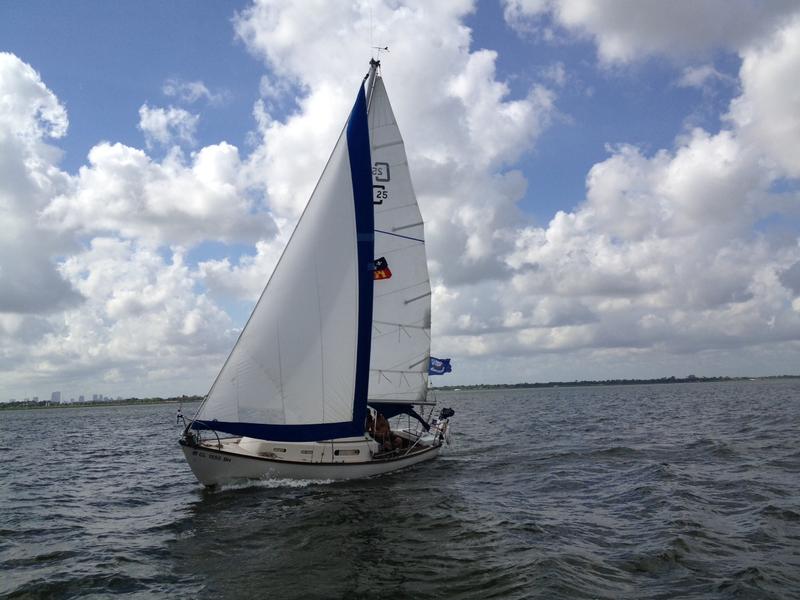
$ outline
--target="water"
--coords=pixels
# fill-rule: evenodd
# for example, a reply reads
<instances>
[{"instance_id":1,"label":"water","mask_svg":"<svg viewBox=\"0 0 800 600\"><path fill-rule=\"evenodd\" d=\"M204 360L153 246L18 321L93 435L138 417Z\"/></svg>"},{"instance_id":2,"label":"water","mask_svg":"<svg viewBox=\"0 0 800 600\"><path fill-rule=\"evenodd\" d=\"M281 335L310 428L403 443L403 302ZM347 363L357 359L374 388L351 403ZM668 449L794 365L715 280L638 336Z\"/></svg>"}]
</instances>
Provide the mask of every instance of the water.
<instances>
[{"instance_id":1,"label":"water","mask_svg":"<svg viewBox=\"0 0 800 600\"><path fill-rule=\"evenodd\" d=\"M453 445L439 459L397 474L356 482L263 482L208 491L195 482L176 444L175 405L0 412L0 598L107 598L115 594L130 597L243 598L781 598L800 597L800 381L759 382L533 390L439 394L440 402L455 408Z\"/></svg>"}]
</instances>

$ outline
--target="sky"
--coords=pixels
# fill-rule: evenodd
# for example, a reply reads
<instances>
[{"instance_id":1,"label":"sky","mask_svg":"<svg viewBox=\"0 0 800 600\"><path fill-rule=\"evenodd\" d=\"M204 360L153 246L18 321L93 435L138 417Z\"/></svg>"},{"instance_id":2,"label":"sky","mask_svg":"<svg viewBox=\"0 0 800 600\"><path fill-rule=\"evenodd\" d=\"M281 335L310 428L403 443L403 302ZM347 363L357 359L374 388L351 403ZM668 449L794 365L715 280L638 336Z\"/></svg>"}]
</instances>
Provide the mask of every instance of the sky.
<instances>
[{"instance_id":1,"label":"sky","mask_svg":"<svg viewBox=\"0 0 800 600\"><path fill-rule=\"evenodd\" d=\"M800 5L793 1L715 0L684 2L601 0L404 1L104 2L55 3L34 0L0 3L0 399L101 394L123 397L206 393L277 261L347 116L375 45L390 47L381 55L382 73L404 139L425 228L433 293L432 355L452 358L453 373L434 379L435 385L678 376L797 374L800 366Z\"/></svg>"}]
</instances>

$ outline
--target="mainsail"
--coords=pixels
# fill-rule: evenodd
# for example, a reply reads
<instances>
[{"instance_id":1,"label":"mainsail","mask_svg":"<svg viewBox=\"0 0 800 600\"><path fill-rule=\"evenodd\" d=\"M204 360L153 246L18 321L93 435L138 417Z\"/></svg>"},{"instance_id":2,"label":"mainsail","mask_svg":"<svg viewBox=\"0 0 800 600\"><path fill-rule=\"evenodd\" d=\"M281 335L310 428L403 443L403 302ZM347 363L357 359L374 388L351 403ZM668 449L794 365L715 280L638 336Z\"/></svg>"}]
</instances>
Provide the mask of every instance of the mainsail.
<instances>
[{"instance_id":1,"label":"mainsail","mask_svg":"<svg viewBox=\"0 0 800 600\"><path fill-rule=\"evenodd\" d=\"M384 258L391 273L389 278L376 279L374 287L373 321L369 389L369 403L411 404L424 402L426 397L430 347L431 305L431 292L424 241L424 226L412 184L404 144L381 78L376 76L369 104L369 126L372 158L375 232L375 258Z\"/></svg>"},{"instance_id":2,"label":"mainsail","mask_svg":"<svg viewBox=\"0 0 800 600\"><path fill-rule=\"evenodd\" d=\"M369 370L370 330L372 325L374 238L371 168L365 94L361 88L346 126L282 256L231 353L191 426L195 429L209 429L256 438L285 441L309 441L363 435Z\"/></svg>"}]
</instances>

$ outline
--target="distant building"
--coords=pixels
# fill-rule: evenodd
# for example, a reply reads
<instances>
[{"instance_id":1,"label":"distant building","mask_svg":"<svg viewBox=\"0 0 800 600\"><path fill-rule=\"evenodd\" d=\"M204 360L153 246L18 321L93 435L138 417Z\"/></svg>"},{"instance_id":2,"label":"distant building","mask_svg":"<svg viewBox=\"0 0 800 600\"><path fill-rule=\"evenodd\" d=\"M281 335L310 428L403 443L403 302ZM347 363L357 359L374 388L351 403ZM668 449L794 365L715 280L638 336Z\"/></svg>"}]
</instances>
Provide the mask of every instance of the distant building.
<instances>
[{"instance_id":1,"label":"distant building","mask_svg":"<svg viewBox=\"0 0 800 600\"><path fill-rule=\"evenodd\" d=\"M59 391L53 391L51 395L51 402L56 403L60 403L61 401L61 392Z\"/></svg>"},{"instance_id":2,"label":"distant building","mask_svg":"<svg viewBox=\"0 0 800 600\"><path fill-rule=\"evenodd\" d=\"M33 396L32 400L33 402L37 402L39 401L39 397L37 396Z\"/></svg>"},{"instance_id":3,"label":"distant building","mask_svg":"<svg viewBox=\"0 0 800 600\"><path fill-rule=\"evenodd\" d=\"M78 402L85 402L85 398L84 395L79 395L78 400Z\"/></svg>"}]
</instances>

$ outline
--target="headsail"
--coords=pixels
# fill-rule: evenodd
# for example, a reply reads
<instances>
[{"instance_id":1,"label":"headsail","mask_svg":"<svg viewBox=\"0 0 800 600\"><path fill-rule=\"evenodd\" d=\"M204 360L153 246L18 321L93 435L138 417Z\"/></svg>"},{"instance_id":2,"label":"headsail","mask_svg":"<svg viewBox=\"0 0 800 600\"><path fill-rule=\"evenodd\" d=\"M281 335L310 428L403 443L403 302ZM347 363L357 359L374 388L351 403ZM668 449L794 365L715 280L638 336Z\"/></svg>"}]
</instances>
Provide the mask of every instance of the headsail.
<instances>
[{"instance_id":1,"label":"headsail","mask_svg":"<svg viewBox=\"0 0 800 600\"><path fill-rule=\"evenodd\" d=\"M373 191L375 230L375 258L384 259L390 276L377 278L374 285L373 323L368 402L409 404L422 402L426 399L430 345L431 291L425 250L423 222L412 185L404 144L381 77L375 77L369 108L369 124L373 170Z\"/></svg>"},{"instance_id":2,"label":"headsail","mask_svg":"<svg viewBox=\"0 0 800 600\"><path fill-rule=\"evenodd\" d=\"M365 95L362 87L342 134L281 258L253 312L192 425L196 429L209 429L263 439L289 441L323 440L363 434L369 373L370 331L372 325L374 237L370 150Z\"/></svg>"}]
</instances>

